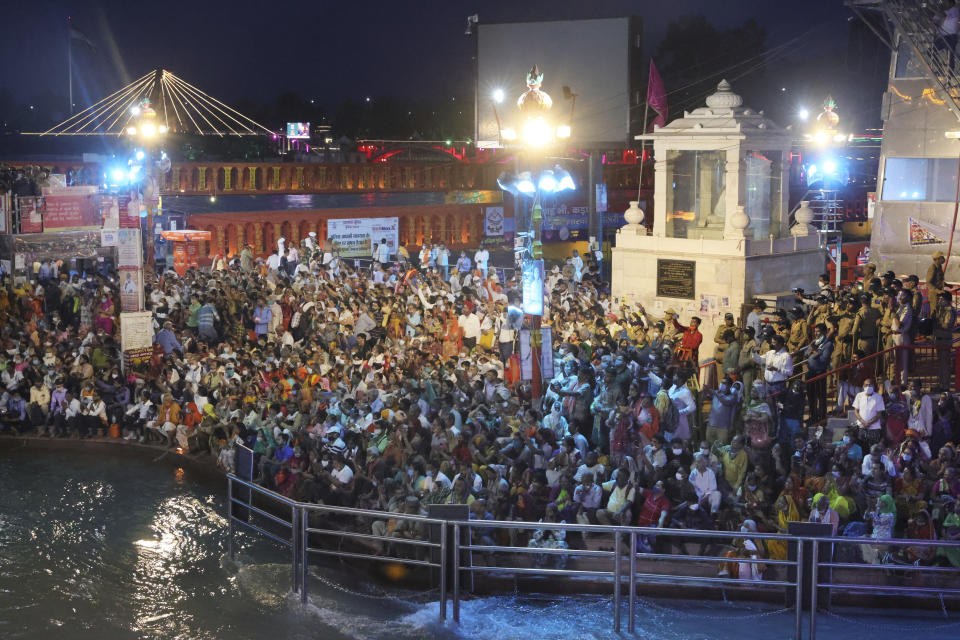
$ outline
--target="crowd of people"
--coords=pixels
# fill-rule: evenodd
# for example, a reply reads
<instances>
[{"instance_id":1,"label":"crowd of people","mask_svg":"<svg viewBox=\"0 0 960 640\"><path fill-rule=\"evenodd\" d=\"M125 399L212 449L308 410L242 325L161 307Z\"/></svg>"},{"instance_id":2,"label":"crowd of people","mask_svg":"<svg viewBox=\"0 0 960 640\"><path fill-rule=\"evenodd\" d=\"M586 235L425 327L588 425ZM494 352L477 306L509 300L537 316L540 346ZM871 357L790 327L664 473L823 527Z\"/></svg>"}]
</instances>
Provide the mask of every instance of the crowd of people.
<instances>
[{"instance_id":1,"label":"crowd of people","mask_svg":"<svg viewBox=\"0 0 960 640\"><path fill-rule=\"evenodd\" d=\"M474 519L616 524L742 532L720 572L749 580L762 577L761 565L736 562L737 557L785 559L786 545L749 537L752 532L785 532L790 521L827 522L837 534L873 538L960 539L960 419L950 387L951 350L936 387L927 388L911 375L914 358L906 349L862 359L893 345L951 343L956 319L938 255L925 279L931 305L925 304L914 275L901 280L867 266L863 284L838 292L823 278L815 294L798 293L796 308L769 311L760 300L741 322L729 313L713 338L713 365L696 317L683 325L672 308L662 318L611 297L593 255L575 256L547 272L543 323L552 331L553 370L538 398L523 375L517 347L521 317L518 284L490 267L487 250L453 253L441 244L392 252L385 241L374 247L372 260L357 265L311 237L259 260L247 246L236 257L217 257L212 269L162 273L145 291L156 327L150 360L120 367L118 282L101 275L71 276L43 263L28 282L5 281L0 296L2 327L0 422L5 432L86 438L108 434L206 456L225 471L234 472L238 446L252 449L258 483L298 500L384 511L384 518L365 524L381 538L421 537L423 529L388 513L424 514L429 504L464 504ZM958 548L890 548L864 543L858 561L941 563L960 567ZM589 541L542 528L529 536L493 527L474 530L487 544L506 542L544 548L574 548ZM849 426L840 438L824 427L828 393L838 398L832 412L852 412ZM668 552L672 544L666 537L646 536L641 550Z\"/></svg>"}]
</instances>

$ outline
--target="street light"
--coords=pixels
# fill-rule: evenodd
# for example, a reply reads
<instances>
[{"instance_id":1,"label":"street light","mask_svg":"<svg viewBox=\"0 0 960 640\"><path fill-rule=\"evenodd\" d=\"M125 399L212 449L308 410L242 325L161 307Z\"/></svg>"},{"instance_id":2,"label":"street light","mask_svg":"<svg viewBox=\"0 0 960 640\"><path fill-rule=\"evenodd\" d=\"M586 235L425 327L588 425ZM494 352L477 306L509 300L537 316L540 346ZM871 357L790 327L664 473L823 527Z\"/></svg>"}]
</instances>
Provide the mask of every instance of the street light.
<instances>
[{"instance_id":1,"label":"street light","mask_svg":"<svg viewBox=\"0 0 960 640\"><path fill-rule=\"evenodd\" d=\"M136 139L146 150L140 149L136 151L134 156L137 162L141 163L145 171L144 179L146 188L155 189L153 167L154 159L148 151L160 143L160 138L167 134L167 127L156 122L157 112L152 108L149 98L144 98L139 104L132 107L130 111L131 115L135 120L135 124L126 128L126 134L132 139ZM154 264L154 238L153 207L147 204L147 231L145 237L147 252L147 264L152 268ZM130 181L135 182L139 167L133 166L130 172Z\"/></svg>"},{"instance_id":2,"label":"street light","mask_svg":"<svg viewBox=\"0 0 960 640\"><path fill-rule=\"evenodd\" d=\"M503 102L504 98L504 91L499 88L493 91L492 97L494 101L499 104Z\"/></svg>"}]
</instances>

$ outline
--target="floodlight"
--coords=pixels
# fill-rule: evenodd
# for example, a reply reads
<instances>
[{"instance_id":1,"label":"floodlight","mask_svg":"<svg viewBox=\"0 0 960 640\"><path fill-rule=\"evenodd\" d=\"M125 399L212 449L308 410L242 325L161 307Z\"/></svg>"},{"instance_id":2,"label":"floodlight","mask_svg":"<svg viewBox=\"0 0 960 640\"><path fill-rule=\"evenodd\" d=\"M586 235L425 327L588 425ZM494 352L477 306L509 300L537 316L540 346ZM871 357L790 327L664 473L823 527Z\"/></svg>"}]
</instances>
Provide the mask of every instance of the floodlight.
<instances>
[{"instance_id":1,"label":"floodlight","mask_svg":"<svg viewBox=\"0 0 960 640\"><path fill-rule=\"evenodd\" d=\"M553 171L549 170L545 170L540 175L538 183L538 188L543 192L548 193L552 193L556 191L558 186L558 183Z\"/></svg>"},{"instance_id":2,"label":"floodlight","mask_svg":"<svg viewBox=\"0 0 960 640\"><path fill-rule=\"evenodd\" d=\"M523 129L523 136L524 142L531 146L542 146L550 142L552 135L551 129L547 122L542 118L536 118L528 120Z\"/></svg>"},{"instance_id":3,"label":"floodlight","mask_svg":"<svg viewBox=\"0 0 960 640\"><path fill-rule=\"evenodd\" d=\"M520 173L517 177L516 188L520 193L527 194L533 194L536 190L536 186L533 181L532 174L528 171Z\"/></svg>"}]
</instances>

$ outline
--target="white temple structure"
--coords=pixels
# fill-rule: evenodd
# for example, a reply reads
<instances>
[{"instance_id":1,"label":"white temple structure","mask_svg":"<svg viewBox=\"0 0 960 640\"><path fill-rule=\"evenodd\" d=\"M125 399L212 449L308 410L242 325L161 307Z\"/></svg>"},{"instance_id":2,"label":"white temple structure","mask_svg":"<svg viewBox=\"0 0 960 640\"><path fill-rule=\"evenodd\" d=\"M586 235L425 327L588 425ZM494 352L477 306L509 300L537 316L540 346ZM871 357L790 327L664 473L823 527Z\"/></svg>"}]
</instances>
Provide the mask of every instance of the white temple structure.
<instances>
[{"instance_id":1,"label":"white temple structure","mask_svg":"<svg viewBox=\"0 0 960 640\"><path fill-rule=\"evenodd\" d=\"M793 229L789 227L787 169L792 134L752 109L742 106L742 99L724 79L703 106L639 139L652 141L655 159L655 179L653 233L649 236L642 212L633 205L626 215L628 224L619 230L612 254L612 295L631 305L643 305L654 317L673 307L683 324L694 314L702 319L701 361L712 357L714 329L729 311L739 320L750 310L743 307L757 296L777 297L796 287L815 289L818 275L825 270L826 258L815 230L809 226L812 216L805 206L798 211Z\"/></svg>"}]
</instances>

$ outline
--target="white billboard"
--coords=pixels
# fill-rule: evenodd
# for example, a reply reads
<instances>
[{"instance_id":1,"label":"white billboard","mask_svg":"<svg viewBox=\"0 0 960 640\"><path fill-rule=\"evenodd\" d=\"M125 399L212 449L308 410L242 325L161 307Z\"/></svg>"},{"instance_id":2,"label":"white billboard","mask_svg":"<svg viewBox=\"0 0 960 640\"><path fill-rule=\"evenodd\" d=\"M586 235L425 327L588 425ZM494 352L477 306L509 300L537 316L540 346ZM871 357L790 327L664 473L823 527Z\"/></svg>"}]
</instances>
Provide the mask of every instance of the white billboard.
<instances>
[{"instance_id":1,"label":"white billboard","mask_svg":"<svg viewBox=\"0 0 960 640\"><path fill-rule=\"evenodd\" d=\"M391 255L395 255L398 247L398 236L399 218L368 218L330 219L327 224L327 240L336 247L340 249L340 256L354 258L371 256L373 243L380 244L382 240L386 239Z\"/></svg>"},{"instance_id":2,"label":"white billboard","mask_svg":"<svg viewBox=\"0 0 960 640\"><path fill-rule=\"evenodd\" d=\"M624 18L523 23L483 24L478 25L478 141L495 141L499 138L493 98L502 96L502 102L496 105L503 127L510 127L519 113L515 102L526 89L525 79L528 71L536 64L544 74L542 89L551 96L553 103L551 112L557 124L567 124L573 101L564 97L564 85L577 95L570 141L580 144L615 145L633 144L630 135L631 101L636 99L636 89L630 79L639 71L640 41L639 20Z\"/></svg>"}]
</instances>

